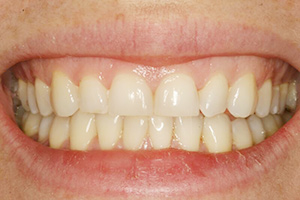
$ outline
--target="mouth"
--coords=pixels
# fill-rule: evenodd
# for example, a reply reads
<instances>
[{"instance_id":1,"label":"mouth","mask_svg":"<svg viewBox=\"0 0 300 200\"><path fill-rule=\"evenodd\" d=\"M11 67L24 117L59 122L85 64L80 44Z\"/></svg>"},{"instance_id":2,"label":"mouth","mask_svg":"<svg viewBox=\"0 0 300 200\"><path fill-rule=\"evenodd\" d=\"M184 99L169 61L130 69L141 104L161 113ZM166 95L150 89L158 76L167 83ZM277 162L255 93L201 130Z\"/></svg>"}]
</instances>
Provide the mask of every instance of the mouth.
<instances>
[{"instance_id":1,"label":"mouth","mask_svg":"<svg viewBox=\"0 0 300 200\"><path fill-rule=\"evenodd\" d=\"M1 134L5 150L13 157L20 172L40 185L69 191L73 193L82 193L115 197L133 194L139 196L187 196L186 191L190 191L189 197L196 197L212 193L225 191L238 185L246 185L271 169L282 161L284 157L296 144L298 112L297 107L298 66L300 66L299 50L288 42L271 34L239 26L209 26L201 33L202 21L198 27L191 29L186 24L187 32L179 34L180 25L170 24L166 26L154 24L139 27L133 38L131 23L125 28L103 29L103 24L96 27L83 27L53 32L28 39L22 44L18 44L13 51L7 50L5 59L1 58L2 90L1 126L5 134ZM214 36L210 39L205 37L208 33ZM233 40L234 45L223 42ZM176 32L169 37L171 29ZM83 41L79 38L90 38ZM144 34L146 29L151 31ZM199 31L195 36L195 30Z\"/></svg>"}]
</instances>

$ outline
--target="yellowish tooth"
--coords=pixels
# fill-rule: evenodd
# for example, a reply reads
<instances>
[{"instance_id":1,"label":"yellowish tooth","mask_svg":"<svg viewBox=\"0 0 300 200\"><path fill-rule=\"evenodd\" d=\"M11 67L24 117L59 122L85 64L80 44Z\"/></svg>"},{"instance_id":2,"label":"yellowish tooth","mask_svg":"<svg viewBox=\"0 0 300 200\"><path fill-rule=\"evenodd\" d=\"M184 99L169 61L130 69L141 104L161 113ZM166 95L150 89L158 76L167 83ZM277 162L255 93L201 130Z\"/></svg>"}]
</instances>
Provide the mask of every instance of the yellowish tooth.
<instances>
[{"instance_id":1,"label":"yellowish tooth","mask_svg":"<svg viewBox=\"0 0 300 200\"><path fill-rule=\"evenodd\" d=\"M286 100L288 92L288 88L289 84L288 83L284 83L279 86L280 88L280 97L279 112L277 113L282 114L285 110Z\"/></svg>"},{"instance_id":2,"label":"yellowish tooth","mask_svg":"<svg viewBox=\"0 0 300 200\"><path fill-rule=\"evenodd\" d=\"M240 119L235 119L232 123L233 142L237 149L244 149L252 146L253 144L251 131L250 130L246 120L244 119L238 118Z\"/></svg>"},{"instance_id":3,"label":"yellowish tooth","mask_svg":"<svg viewBox=\"0 0 300 200\"><path fill-rule=\"evenodd\" d=\"M78 87L63 73L59 71L55 71L53 74L51 89L52 100L53 110L54 108L56 114L61 117L68 117L72 115L78 110L79 104L79 100Z\"/></svg>"},{"instance_id":4,"label":"yellowish tooth","mask_svg":"<svg viewBox=\"0 0 300 200\"><path fill-rule=\"evenodd\" d=\"M35 93L35 89L32 83L28 83L27 86L27 93L28 103L31 113L35 114L39 113L39 112L36 101Z\"/></svg>"},{"instance_id":5,"label":"yellowish tooth","mask_svg":"<svg viewBox=\"0 0 300 200\"><path fill-rule=\"evenodd\" d=\"M269 137L273 135L278 129L279 128L275 120L272 115L269 115L263 118L262 119L263 125L266 131L267 135L267 137Z\"/></svg>"},{"instance_id":6,"label":"yellowish tooth","mask_svg":"<svg viewBox=\"0 0 300 200\"><path fill-rule=\"evenodd\" d=\"M150 118L149 129L149 133L151 141L151 143L154 149L162 149L169 148L171 145L173 130L173 119L170 117L164 117L154 116Z\"/></svg>"},{"instance_id":7,"label":"yellowish tooth","mask_svg":"<svg viewBox=\"0 0 300 200\"><path fill-rule=\"evenodd\" d=\"M70 122L70 118L68 117L62 117L56 116L53 121L52 125L50 129L49 136L49 143L51 148L53 148L57 149L62 148L65 143L69 142L69 134Z\"/></svg>"},{"instance_id":8,"label":"yellowish tooth","mask_svg":"<svg viewBox=\"0 0 300 200\"><path fill-rule=\"evenodd\" d=\"M279 112L280 100L280 90L279 86L275 86L273 87L272 96L272 100L270 109L270 113L273 114L277 114Z\"/></svg>"},{"instance_id":9,"label":"yellowish tooth","mask_svg":"<svg viewBox=\"0 0 300 200\"><path fill-rule=\"evenodd\" d=\"M284 124L285 123L287 123L293 116L293 114L289 112L284 112L282 116Z\"/></svg>"},{"instance_id":10,"label":"yellowish tooth","mask_svg":"<svg viewBox=\"0 0 300 200\"><path fill-rule=\"evenodd\" d=\"M249 127L252 133L252 136L254 144L257 144L263 141L266 137L266 132L263 126L262 120L255 115L251 115L247 120Z\"/></svg>"},{"instance_id":11,"label":"yellowish tooth","mask_svg":"<svg viewBox=\"0 0 300 200\"><path fill-rule=\"evenodd\" d=\"M42 116L47 116L51 115L53 111L50 98L50 87L42 81L41 80L37 78L35 81L35 91L37 103L39 110Z\"/></svg>"},{"instance_id":12,"label":"yellowish tooth","mask_svg":"<svg viewBox=\"0 0 300 200\"><path fill-rule=\"evenodd\" d=\"M273 115L274 119L275 119L276 123L279 128L283 126L284 125L282 117L279 115Z\"/></svg>"},{"instance_id":13,"label":"yellowish tooth","mask_svg":"<svg viewBox=\"0 0 300 200\"><path fill-rule=\"evenodd\" d=\"M54 115L49 115L51 116L44 117L42 118L39 129L39 133L38 131L39 136L38 140L41 144L42 143L46 142L49 138L49 133L52 123L54 119Z\"/></svg>"},{"instance_id":14,"label":"yellowish tooth","mask_svg":"<svg viewBox=\"0 0 300 200\"><path fill-rule=\"evenodd\" d=\"M37 114L34 114L30 113L27 118L24 125L24 129L23 130L26 135L30 137L32 137L38 134L40 123L41 119L42 119L41 115Z\"/></svg>"},{"instance_id":15,"label":"yellowish tooth","mask_svg":"<svg viewBox=\"0 0 300 200\"><path fill-rule=\"evenodd\" d=\"M195 84L193 80L190 76L183 74L172 74L165 78L160 84L156 90L155 97L155 103L154 114L158 116L199 116L199 103L197 91Z\"/></svg>"},{"instance_id":16,"label":"yellowish tooth","mask_svg":"<svg viewBox=\"0 0 300 200\"><path fill-rule=\"evenodd\" d=\"M286 101L286 108L291 111L294 111L296 109L297 103L297 92L296 81L294 81L289 84L287 96Z\"/></svg>"},{"instance_id":17,"label":"yellowish tooth","mask_svg":"<svg viewBox=\"0 0 300 200\"><path fill-rule=\"evenodd\" d=\"M21 125L22 129L23 130L24 130L26 121L30 113L31 112L25 112L22 117Z\"/></svg>"},{"instance_id":18,"label":"yellowish tooth","mask_svg":"<svg viewBox=\"0 0 300 200\"><path fill-rule=\"evenodd\" d=\"M18 82L18 89L17 94L20 100L23 107L26 111L30 111L29 104L28 106L27 90L27 83L25 82L21 79L19 79Z\"/></svg>"},{"instance_id":19,"label":"yellowish tooth","mask_svg":"<svg viewBox=\"0 0 300 200\"><path fill-rule=\"evenodd\" d=\"M79 86L80 104L80 109L82 112L95 113L99 113L103 114L107 113L108 109L107 89L105 88L97 78L91 76L87 76L82 79Z\"/></svg>"},{"instance_id":20,"label":"yellowish tooth","mask_svg":"<svg viewBox=\"0 0 300 200\"><path fill-rule=\"evenodd\" d=\"M272 98L272 82L269 78L268 80L264 82L264 83L258 91L258 102L256 108L256 115L260 117L264 117L268 115L269 114Z\"/></svg>"}]
</instances>

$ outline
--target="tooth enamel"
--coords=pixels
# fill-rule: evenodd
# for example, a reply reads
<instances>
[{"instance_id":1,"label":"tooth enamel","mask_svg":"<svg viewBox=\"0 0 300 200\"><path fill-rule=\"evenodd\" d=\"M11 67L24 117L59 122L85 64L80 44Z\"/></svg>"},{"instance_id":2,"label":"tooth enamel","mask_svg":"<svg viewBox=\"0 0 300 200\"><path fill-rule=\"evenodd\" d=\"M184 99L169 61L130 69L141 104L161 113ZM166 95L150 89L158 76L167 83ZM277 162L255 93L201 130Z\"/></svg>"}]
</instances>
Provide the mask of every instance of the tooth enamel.
<instances>
[{"instance_id":1,"label":"tooth enamel","mask_svg":"<svg viewBox=\"0 0 300 200\"><path fill-rule=\"evenodd\" d=\"M27 86L27 93L28 103L31 113L35 114L39 113L39 112L36 101L35 94L35 89L33 85L34 84L28 83Z\"/></svg>"},{"instance_id":2,"label":"tooth enamel","mask_svg":"<svg viewBox=\"0 0 300 200\"><path fill-rule=\"evenodd\" d=\"M42 116L49 116L53 112L50 99L50 87L44 83L44 82L39 79L36 79L35 82L35 91L37 103L39 110Z\"/></svg>"},{"instance_id":3,"label":"tooth enamel","mask_svg":"<svg viewBox=\"0 0 300 200\"><path fill-rule=\"evenodd\" d=\"M272 100L270 109L270 113L273 114L277 114L279 112L280 98L280 90L279 86L275 86L273 87L272 96Z\"/></svg>"},{"instance_id":4,"label":"tooth enamel","mask_svg":"<svg viewBox=\"0 0 300 200\"><path fill-rule=\"evenodd\" d=\"M213 153L226 152L231 150L232 146L232 142L231 123L229 117L225 114L219 114L219 115L209 118L210 117L205 117L204 119L203 136L202 136L204 144L205 144L209 152Z\"/></svg>"},{"instance_id":5,"label":"tooth enamel","mask_svg":"<svg viewBox=\"0 0 300 200\"><path fill-rule=\"evenodd\" d=\"M50 129L49 136L49 143L51 148L53 148L57 149L62 148L64 144L68 142L69 138L69 124L70 118L68 117L62 117L56 116L53 121L52 125Z\"/></svg>"},{"instance_id":6,"label":"tooth enamel","mask_svg":"<svg viewBox=\"0 0 300 200\"><path fill-rule=\"evenodd\" d=\"M199 91L200 110L205 116L210 117L223 113L226 109L227 98L228 94L228 84L227 80L224 75L220 74L218 74L213 77L210 80L205 86L204 88Z\"/></svg>"},{"instance_id":7,"label":"tooth enamel","mask_svg":"<svg viewBox=\"0 0 300 200\"><path fill-rule=\"evenodd\" d=\"M268 115L269 114L272 98L272 82L270 79L264 82L264 83L258 91L258 100L256 108L256 115L260 117L264 117Z\"/></svg>"},{"instance_id":8,"label":"tooth enamel","mask_svg":"<svg viewBox=\"0 0 300 200\"><path fill-rule=\"evenodd\" d=\"M175 136L177 139L182 149L190 151L198 151L200 146L200 139L202 134L203 122L203 117L204 116L200 115L197 117L176 117L175 120Z\"/></svg>"},{"instance_id":9,"label":"tooth enamel","mask_svg":"<svg viewBox=\"0 0 300 200\"><path fill-rule=\"evenodd\" d=\"M54 115L49 115L51 116L44 117L42 118L39 129L38 133L39 135L38 141L41 143L42 143L46 142L49 138L49 133L54 117Z\"/></svg>"},{"instance_id":10,"label":"tooth enamel","mask_svg":"<svg viewBox=\"0 0 300 200\"><path fill-rule=\"evenodd\" d=\"M266 129L267 137L268 137L272 136L278 129L279 128L275 120L272 115L269 115L263 118L262 119L263 124L265 131Z\"/></svg>"},{"instance_id":11,"label":"tooth enamel","mask_svg":"<svg viewBox=\"0 0 300 200\"><path fill-rule=\"evenodd\" d=\"M296 82L294 81L289 84L287 97L286 100L286 108L291 111L294 111L296 109L297 97L297 93Z\"/></svg>"},{"instance_id":12,"label":"tooth enamel","mask_svg":"<svg viewBox=\"0 0 300 200\"><path fill-rule=\"evenodd\" d=\"M278 127L282 127L284 123L283 122L283 121L280 115L273 115L274 118Z\"/></svg>"},{"instance_id":13,"label":"tooth enamel","mask_svg":"<svg viewBox=\"0 0 300 200\"><path fill-rule=\"evenodd\" d=\"M51 86L52 102L53 107L57 115L63 117L67 117L73 115L78 109L78 88L66 75L61 72L57 71L55 71L53 75L52 84Z\"/></svg>"},{"instance_id":14,"label":"tooth enamel","mask_svg":"<svg viewBox=\"0 0 300 200\"><path fill-rule=\"evenodd\" d=\"M21 79L19 79L18 82L18 89L17 94L21 102L23 107L26 111L30 111L28 103L27 94L27 83L25 82Z\"/></svg>"},{"instance_id":15,"label":"tooth enamel","mask_svg":"<svg viewBox=\"0 0 300 200\"><path fill-rule=\"evenodd\" d=\"M238 117L245 118L252 114L253 114L256 104L257 94L256 81L253 75L254 74L246 74L237 80L230 89L229 91L228 100L228 109L233 116Z\"/></svg>"},{"instance_id":16,"label":"tooth enamel","mask_svg":"<svg viewBox=\"0 0 300 200\"><path fill-rule=\"evenodd\" d=\"M99 113L103 114L107 113L108 109L107 90L100 82L97 78L91 76L87 76L82 79L79 86L80 105L80 109L82 112L95 113Z\"/></svg>"},{"instance_id":17,"label":"tooth enamel","mask_svg":"<svg viewBox=\"0 0 300 200\"><path fill-rule=\"evenodd\" d=\"M277 113L281 114L285 111L285 107L286 101L288 90L288 83L284 83L280 85L280 97L279 112Z\"/></svg>"},{"instance_id":18,"label":"tooth enamel","mask_svg":"<svg viewBox=\"0 0 300 200\"><path fill-rule=\"evenodd\" d=\"M23 130L26 135L30 137L32 137L38 134L40 123L41 119L42 119L41 115L37 114L34 114L30 113L27 118L24 124L24 126Z\"/></svg>"},{"instance_id":19,"label":"tooth enamel","mask_svg":"<svg viewBox=\"0 0 300 200\"><path fill-rule=\"evenodd\" d=\"M152 115L153 111L153 99L152 92L145 81L141 78L136 75L130 74L119 74L114 78L109 94L109 113L112 115L136 116L147 116Z\"/></svg>"},{"instance_id":20,"label":"tooth enamel","mask_svg":"<svg viewBox=\"0 0 300 200\"><path fill-rule=\"evenodd\" d=\"M148 119L145 117L125 117L124 120L123 140L123 144L125 148L125 149L132 150L138 150L142 145L147 132L148 126Z\"/></svg>"},{"instance_id":21,"label":"tooth enamel","mask_svg":"<svg viewBox=\"0 0 300 200\"><path fill-rule=\"evenodd\" d=\"M21 126L24 131L26 121L28 117L30 112L25 112L23 116L22 117Z\"/></svg>"},{"instance_id":22,"label":"tooth enamel","mask_svg":"<svg viewBox=\"0 0 300 200\"><path fill-rule=\"evenodd\" d=\"M155 115L162 116L199 116L199 104L197 91L194 82L192 78L186 75L182 74L172 74L163 80L158 87L155 94L155 106L154 111Z\"/></svg>"},{"instance_id":23,"label":"tooth enamel","mask_svg":"<svg viewBox=\"0 0 300 200\"><path fill-rule=\"evenodd\" d=\"M236 120L232 121L232 125L233 143L237 149L244 149L252 146L253 145L251 132L248 125L246 120L244 119L234 119Z\"/></svg>"},{"instance_id":24,"label":"tooth enamel","mask_svg":"<svg viewBox=\"0 0 300 200\"><path fill-rule=\"evenodd\" d=\"M173 119L170 117L164 117L154 116L150 118L149 127L149 134L151 142L152 145L154 149L160 149L169 148L171 144L173 129Z\"/></svg>"},{"instance_id":25,"label":"tooth enamel","mask_svg":"<svg viewBox=\"0 0 300 200\"><path fill-rule=\"evenodd\" d=\"M119 140L121 136L123 125L123 121L122 117L118 116L112 116L107 114L105 115L98 114L97 116L96 114L96 124L98 135L99 144L101 149L104 150L110 150L114 148Z\"/></svg>"},{"instance_id":26,"label":"tooth enamel","mask_svg":"<svg viewBox=\"0 0 300 200\"><path fill-rule=\"evenodd\" d=\"M263 141L266 137L266 132L263 126L263 124L260 118L259 118L255 115L251 115L247 120L249 127L252 133L252 136L254 144L257 144Z\"/></svg>"},{"instance_id":27,"label":"tooth enamel","mask_svg":"<svg viewBox=\"0 0 300 200\"><path fill-rule=\"evenodd\" d=\"M97 135L96 127L95 122L95 115L93 114L88 113L84 113L80 111L79 110L76 114L71 117L70 126L70 149L75 150L87 150L89 145L91 142Z\"/></svg>"}]
</instances>

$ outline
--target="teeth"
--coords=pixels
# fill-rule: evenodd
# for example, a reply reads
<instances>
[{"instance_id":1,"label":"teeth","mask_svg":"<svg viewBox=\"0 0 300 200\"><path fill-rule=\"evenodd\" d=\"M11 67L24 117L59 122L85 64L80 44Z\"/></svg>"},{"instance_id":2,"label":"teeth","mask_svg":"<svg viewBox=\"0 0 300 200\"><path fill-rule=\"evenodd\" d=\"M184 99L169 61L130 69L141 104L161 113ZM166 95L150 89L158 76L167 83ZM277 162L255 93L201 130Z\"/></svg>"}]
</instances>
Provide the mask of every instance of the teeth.
<instances>
[{"instance_id":1,"label":"teeth","mask_svg":"<svg viewBox=\"0 0 300 200\"><path fill-rule=\"evenodd\" d=\"M288 90L288 83L284 83L280 85L280 99L279 112L277 113L281 114L285 111L285 107L286 101Z\"/></svg>"},{"instance_id":2,"label":"teeth","mask_svg":"<svg viewBox=\"0 0 300 200\"><path fill-rule=\"evenodd\" d=\"M273 92L271 105L270 112L272 114L277 114L279 112L280 94L280 90L279 86L274 86L273 89L272 94Z\"/></svg>"},{"instance_id":3,"label":"teeth","mask_svg":"<svg viewBox=\"0 0 300 200\"><path fill-rule=\"evenodd\" d=\"M39 110L41 114L41 115L45 116L49 116L53 112L50 99L50 87L48 86L43 82L39 79L36 79L35 84L35 91L37 103Z\"/></svg>"},{"instance_id":4,"label":"teeth","mask_svg":"<svg viewBox=\"0 0 300 200\"><path fill-rule=\"evenodd\" d=\"M28 103L31 113L35 114L39 113L39 112L36 101L35 96L35 89L33 85L34 84L28 83L27 86L27 91Z\"/></svg>"},{"instance_id":5,"label":"teeth","mask_svg":"<svg viewBox=\"0 0 300 200\"><path fill-rule=\"evenodd\" d=\"M69 139L69 124L70 118L68 117L62 117L56 116L53 121L52 125L50 129L49 135L49 139L50 147L53 148L58 149L64 147L65 143L67 143Z\"/></svg>"},{"instance_id":6,"label":"teeth","mask_svg":"<svg viewBox=\"0 0 300 200\"><path fill-rule=\"evenodd\" d=\"M52 99L53 107L57 115L63 117L67 117L73 115L78 109L78 88L66 75L61 72L57 71L55 71L53 75L52 83L51 87Z\"/></svg>"},{"instance_id":7,"label":"teeth","mask_svg":"<svg viewBox=\"0 0 300 200\"><path fill-rule=\"evenodd\" d=\"M224 75L220 74L217 74L207 83L203 89L199 91L200 109L203 114L208 117L211 117L225 112L226 108L227 99L228 93L228 84L227 80Z\"/></svg>"},{"instance_id":8,"label":"teeth","mask_svg":"<svg viewBox=\"0 0 300 200\"><path fill-rule=\"evenodd\" d=\"M100 82L97 78L89 76L84 78L83 78L80 83L79 89L80 103L80 109L82 112L95 113L99 113L103 114L107 113L108 109L107 90Z\"/></svg>"},{"instance_id":9,"label":"teeth","mask_svg":"<svg viewBox=\"0 0 300 200\"><path fill-rule=\"evenodd\" d=\"M178 141L182 148L182 149L190 151L198 151L200 146L200 140L202 132L203 124L203 117L204 116L200 115L197 117L177 117L175 120L175 135Z\"/></svg>"},{"instance_id":10,"label":"teeth","mask_svg":"<svg viewBox=\"0 0 300 200\"><path fill-rule=\"evenodd\" d=\"M290 111L294 111L296 109L297 101L297 92L296 83L295 81L291 83L290 83L288 88L288 92L286 100L286 108L290 110Z\"/></svg>"},{"instance_id":11,"label":"teeth","mask_svg":"<svg viewBox=\"0 0 300 200\"><path fill-rule=\"evenodd\" d=\"M287 123L293 116L293 114L289 112L284 112L282 116L284 124L285 123Z\"/></svg>"},{"instance_id":12,"label":"teeth","mask_svg":"<svg viewBox=\"0 0 300 200\"><path fill-rule=\"evenodd\" d=\"M27 94L27 83L25 82L21 79L19 79L18 82L18 96L21 102L23 107L26 111L30 111L28 103Z\"/></svg>"},{"instance_id":13,"label":"teeth","mask_svg":"<svg viewBox=\"0 0 300 200\"><path fill-rule=\"evenodd\" d=\"M42 118L39 114L34 114L30 113L27 118L24 124L24 126L23 130L26 135L30 137L32 137L38 134L40 123L40 122Z\"/></svg>"},{"instance_id":14,"label":"teeth","mask_svg":"<svg viewBox=\"0 0 300 200\"><path fill-rule=\"evenodd\" d=\"M251 132L245 119L237 119L233 121L232 122L232 127L233 139L233 143L237 148L238 149L244 149L252 146L253 145Z\"/></svg>"},{"instance_id":15,"label":"teeth","mask_svg":"<svg viewBox=\"0 0 300 200\"><path fill-rule=\"evenodd\" d=\"M238 117L245 118L252 114L253 114L256 105L257 93L256 82L254 77L253 74L246 74L237 80L230 89L229 91L228 100L228 109L233 116Z\"/></svg>"},{"instance_id":16,"label":"teeth","mask_svg":"<svg viewBox=\"0 0 300 200\"><path fill-rule=\"evenodd\" d=\"M96 127L95 122L95 116L94 114L84 113L79 111L74 115L72 116L70 124L70 148L73 150L87 150L89 145L91 142L97 135Z\"/></svg>"},{"instance_id":17,"label":"teeth","mask_svg":"<svg viewBox=\"0 0 300 200\"><path fill-rule=\"evenodd\" d=\"M269 114L272 98L272 82L270 79L265 82L264 83L258 91L258 100L256 108L256 115L260 117L264 117L268 115Z\"/></svg>"},{"instance_id":18,"label":"teeth","mask_svg":"<svg viewBox=\"0 0 300 200\"><path fill-rule=\"evenodd\" d=\"M123 144L125 148L125 149L132 150L138 150L142 145L147 132L148 126L148 122L147 118L143 117L125 117L124 121L123 140Z\"/></svg>"},{"instance_id":19,"label":"teeth","mask_svg":"<svg viewBox=\"0 0 300 200\"><path fill-rule=\"evenodd\" d=\"M96 124L98 135L99 142L101 150L110 150L114 148L119 140L121 136L123 125L123 119L119 116L102 115L98 114L100 115L96 115Z\"/></svg>"},{"instance_id":20,"label":"teeth","mask_svg":"<svg viewBox=\"0 0 300 200\"><path fill-rule=\"evenodd\" d=\"M25 112L23 116L22 117L21 126L24 131L26 121L29 115L29 112Z\"/></svg>"},{"instance_id":21,"label":"teeth","mask_svg":"<svg viewBox=\"0 0 300 200\"><path fill-rule=\"evenodd\" d=\"M214 117L208 118L210 117L206 117L204 118L203 137L203 141L206 145L207 148L209 152L213 153L226 152L231 150L232 146L232 142L231 123L229 117L225 114L221 114Z\"/></svg>"},{"instance_id":22,"label":"teeth","mask_svg":"<svg viewBox=\"0 0 300 200\"><path fill-rule=\"evenodd\" d=\"M247 120L249 127L252 133L252 136L254 144L257 144L263 141L266 137L266 132L263 126L263 124L260 118L259 118L255 115L251 115Z\"/></svg>"},{"instance_id":23,"label":"teeth","mask_svg":"<svg viewBox=\"0 0 300 200\"><path fill-rule=\"evenodd\" d=\"M39 135L38 141L41 143L42 143L46 142L49 138L49 133L54 117L54 115L49 115L51 116L44 117L42 118L39 129L38 133Z\"/></svg>"},{"instance_id":24,"label":"teeth","mask_svg":"<svg viewBox=\"0 0 300 200\"><path fill-rule=\"evenodd\" d=\"M278 127L282 127L284 124L284 123L280 115L273 115L274 118Z\"/></svg>"},{"instance_id":25,"label":"teeth","mask_svg":"<svg viewBox=\"0 0 300 200\"><path fill-rule=\"evenodd\" d=\"M149 133L152 145L154 149L160 149L169 148L171 144L173 129L173 119L170 117L164 117L154 116L150 118L149 129Z\"/></svg>"},{"instance_id":26,"label":"teeth","mask_svg":"<svg viewBox=\"0 0 300 200\"><path fill-rule=\"evenodd\" d=\"M153 98L151 90L143 79L135 75L127 74L120 74L115 77L112 84L109 94L109 113L112 115L136 116L147 116L152 115L153 109Z\"/></svg>"},{"instance_id":27,"label":"teeth","mask_svg":"<svg viewBox=\"0 0 300 200\"><path fill-rule=\"evenodd\" d=\"M267 137L269 137L273 135L278 129L279 128L275 120L272 115L269 115L263 118L262 119L263 125L266 131L267 135Z\"/></svg>"}]
</instances>

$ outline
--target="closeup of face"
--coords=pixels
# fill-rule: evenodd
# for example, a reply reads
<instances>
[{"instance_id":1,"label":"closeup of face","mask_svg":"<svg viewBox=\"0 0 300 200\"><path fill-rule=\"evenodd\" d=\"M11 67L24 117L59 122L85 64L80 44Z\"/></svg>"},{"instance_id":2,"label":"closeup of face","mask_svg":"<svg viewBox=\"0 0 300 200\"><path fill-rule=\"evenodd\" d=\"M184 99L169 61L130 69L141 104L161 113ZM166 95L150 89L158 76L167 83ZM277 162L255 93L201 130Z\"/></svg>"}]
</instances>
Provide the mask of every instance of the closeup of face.
<instances>
[{"instance_id":1,"label":"closeup of face","mask_svg":"<svg viewBox=\"0 0 300 200\"><path fill-rule=\"evenodd\" d=\"M0 0L0 112L0 200L13 199L70 199L74 200L123 199L298 199L300 195L300 127L297 101L300 63L300 1L257 1L221 1L199 0L175 1L163 0L143 1L109 0L105 1L93 0L37 1Z\"/></svg>"}]
</instances>

